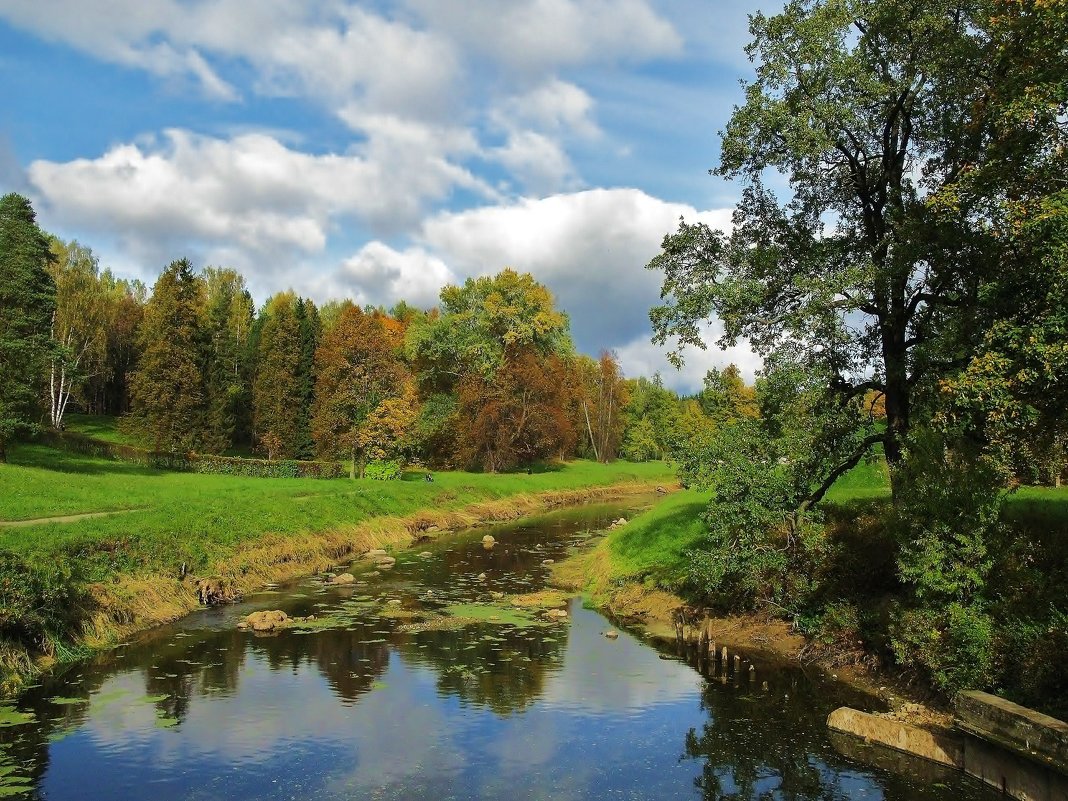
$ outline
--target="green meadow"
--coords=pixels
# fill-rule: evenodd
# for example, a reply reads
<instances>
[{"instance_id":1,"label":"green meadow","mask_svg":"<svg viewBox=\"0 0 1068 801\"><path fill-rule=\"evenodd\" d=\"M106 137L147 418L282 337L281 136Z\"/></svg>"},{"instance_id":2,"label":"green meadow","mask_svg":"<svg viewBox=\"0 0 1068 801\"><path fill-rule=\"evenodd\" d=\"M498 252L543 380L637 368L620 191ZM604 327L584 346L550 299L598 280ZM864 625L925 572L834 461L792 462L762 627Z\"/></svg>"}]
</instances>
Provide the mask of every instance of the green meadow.
<instances>
[{"instance_id":1,"label":"green meadow","mask_svg":"<svg viewBox=\"0 0 1068 801\"><path fill-rule=\"evenodd\" d=\"M191 570L219 561L235 548L263 536L322 532L382 515L404 515L424 509L456 509L472 503L502 499L509 496L610 485L627 482L670 482L673 474L664 464L616 462L608 466L581 460L528 473L490 474L435 471L433 482L425 482L423 473L410 473L402 481L283 479L253 478L160 471L127 463L62 452L40 445L25 444L11 448L8 465L0 466L0 547L34 560L75 557L86 580L99 580L113 574L173 570L185 561ZM81 515L100 515L62 522L30 521Z\"/></svg>"}]
</instances>

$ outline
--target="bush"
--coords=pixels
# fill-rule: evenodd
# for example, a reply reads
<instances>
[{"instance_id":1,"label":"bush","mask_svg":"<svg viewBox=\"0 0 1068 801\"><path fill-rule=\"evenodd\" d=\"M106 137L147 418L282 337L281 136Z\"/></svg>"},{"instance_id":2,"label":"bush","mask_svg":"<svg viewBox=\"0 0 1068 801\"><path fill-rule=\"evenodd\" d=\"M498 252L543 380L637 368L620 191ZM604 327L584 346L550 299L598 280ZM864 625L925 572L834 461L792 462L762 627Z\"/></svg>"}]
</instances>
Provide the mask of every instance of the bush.
<instances>
[{"instance_id":1,"label":"bush","mask_svg":"<svg viewBox=\"0 0 1068 801\"><path fill-rule=\"evenodd\" d=\"M89 595L83 590L84 585L75 574L69 562L61 560L52 560L42 563L32 563L11 551L0 551L0 639L21 645L34 653L53 655L63 639L69 638L76 630L89 607Z\"/></svg>"},{"instance_id":2,"label":"bush","mask_svg":"<svg viewBox=\"0 0 1068 801\"><path fill-rule=\"evenodd\" d=\"M924 608L896 608L892 614L890 637L894 656L900 665L922 671L936 688L946 693L952 693L964 689L989 687L995 675L994 648L994 624L990 616L979 606L953 603L943 610Z\"/></svg>"},{"instance_id":3,"label":"bush","mask_svg":"<svg viewBox=\"0 0 1068 801\"><path fill-rule=\"evenodd\" d=\"M368 479L377 480L399 480L402 475L402 468L399 461L395 460L383 460L379 461L373 461L367 464L364 471L364 477Z\"/></svg>"},{"instance_id":4,"label":"bush","mask_svg":"<svg viewBox=\"0 0 1068 801\"><path fill-rule=\"evenodd\" d=\"M106 442L73 432L46 431L39 438L46 444L52 447L94 457L122 461L162 470L267 478L307 478L330 479L343 477L346 473L339 463L292 460L265 460L205 454L156 452L130 446Z\"/></svg>"}]
</instances>

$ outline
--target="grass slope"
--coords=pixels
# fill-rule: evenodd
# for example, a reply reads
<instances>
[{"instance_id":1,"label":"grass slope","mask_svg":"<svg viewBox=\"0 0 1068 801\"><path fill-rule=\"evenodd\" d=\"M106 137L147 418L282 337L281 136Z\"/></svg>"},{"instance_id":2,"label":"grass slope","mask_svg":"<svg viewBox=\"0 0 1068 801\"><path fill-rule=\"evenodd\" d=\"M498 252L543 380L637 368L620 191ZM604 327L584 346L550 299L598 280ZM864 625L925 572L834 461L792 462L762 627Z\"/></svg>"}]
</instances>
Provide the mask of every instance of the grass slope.
<instances>
[{"instance_id":1,"label":"grass slope","mask_svg":"<svg viewBox=\"0 0 1068 801\"><path fill-rule=\"evenodd\" d=\"M76 558L89 580L100 581L115 573L170 572L185 561L193 571L225 560L228 553L267 534L286 536L317 533L382 515L406 515L422 509L457 509L469 504L524 494L602 486L626 482L668 482L673 477L662 463L604 465L580 461L534 475L520 474L435 473L434 483L423 482L421 474L408 481L269 479L163 472L128 464L55 451L42 446L24 445L10 449L8 465L0 465L0 522L125 510L136 511L75 521L0 528L0 547L37 559Z\"/></svg>"}]
</instances>

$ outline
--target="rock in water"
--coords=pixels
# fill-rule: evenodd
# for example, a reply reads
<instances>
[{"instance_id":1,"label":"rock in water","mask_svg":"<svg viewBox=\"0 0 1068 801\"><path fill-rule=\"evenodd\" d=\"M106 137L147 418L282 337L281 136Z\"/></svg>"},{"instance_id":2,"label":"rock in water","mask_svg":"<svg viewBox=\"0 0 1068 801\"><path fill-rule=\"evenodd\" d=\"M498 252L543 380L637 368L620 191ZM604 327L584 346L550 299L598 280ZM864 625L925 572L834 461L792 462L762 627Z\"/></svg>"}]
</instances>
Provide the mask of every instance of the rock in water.
<instances>
[{"instance_id":1,"label":"rock in water","mask_svg":"<svg viewBox=\"0 0 1068 801\"><path fill-rule=\"evenodd\" d=\"M619 637L619 633L613 629L608 631L604 632L604 636L610 640L614 640Z\"/></svg>"},{"instance_id":2,"label":"rock in water","mask_svg":"<svg viewBox=\"0 0 1068 801\"><path fill-rule=\"evenodd\" d=\"M479 581L485 581L487 578L487 573L483 572L477 575L477 577Z\"/></svg>"},{"instance_id":3,"label":"rock in water","mask_svg":"<svg viewBox=\"0 0 1068 801\"><path fill-rule=\"evenodd\" d=\"M278 610L254 612L246 617L244 622L255 631L260 632L272 631L286 626L289 620L288 616L285 612Z\"/></svg>"},{"instance_id":4,"label":"rock in water","mask_svg":"<svg viewBox=\"0 0 1068 801\"><path fill-rule=\"evenodd\" d=\"M377 557L386 556L387 552L383 549L373 549L366 552L365 557L373 559Z\"/></svg>"},{"instance_id":5,"label":"rock in water","mask_svg":"<svg viewBox=\"0 0 1068 801\"><path fill-rule=\"evenodd\" d=\"M350 573L342 573L342 574L335 576L330 583L336 585L350 585L355 583L355 577Z\"/></svg>"},{"instance_id":6,"label":"rock in water","mask_svg":"<svg viewBox=\"0 0 1068 801\"><path fill-rule=\"evenodd\" d=\"M489 534L483 535L482 542L485 544L492 544L496 542L494 537Z\"/></svg>"},{"instance_id":7,"label":"rock in water","mask_svg":"<svg viewBox=\"0 0 1068 801\"><path fill-rule=\"evenodd\" d=\"M551 559L544 559L546 560L542 560L542 564L545 565L549 565L553 564L555 560Z\"/></svg>"}]
</instances>

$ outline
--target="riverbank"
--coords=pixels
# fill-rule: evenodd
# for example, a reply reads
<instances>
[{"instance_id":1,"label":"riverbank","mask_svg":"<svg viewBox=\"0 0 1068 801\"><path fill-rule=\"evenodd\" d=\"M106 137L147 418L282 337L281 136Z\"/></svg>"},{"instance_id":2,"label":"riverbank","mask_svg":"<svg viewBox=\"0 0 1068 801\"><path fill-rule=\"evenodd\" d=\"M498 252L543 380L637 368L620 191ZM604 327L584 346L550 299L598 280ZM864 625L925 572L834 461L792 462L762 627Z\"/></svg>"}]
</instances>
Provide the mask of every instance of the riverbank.
<instances>
[{"instance_id":1,"label":"riverbank","mask_svg":"<svg viewBox=\"0 0 1068 801\"><path fill-rule=\"evenodd\" d=\"M671 587L680 583L685 566L685 552L696 545L705 532L700 516L707 504L707 495L689 490L676 493L624 526L613 529L581 551L553 566L553 585L584 594L586 602L627 626L640 628L653 638L674 642L680 630L694 643L703 635L734 653L739 652L777 661L803 664L880 700L886 707L885 716L933 730L947 729L953 720L949 704L923 683L899 673L886 671L858 642L847 648L836 642L833 647L798 630L794 623L765 611L720 615L698 606Z\"/></svg>"},{"instance_id":2,"label":"riverbank","mask_svg":"<svg viewBox=\"0 0 1068 801\"><path fill-rule=\"evenodd\" d=\"M785 656L825 667L830 672L880 694L891 708L929 717L917 704L945 710L955 689L993 689L1015 702L1063 719L1066 712L1068 633L1064 608L1068 563L1068 495L1064 488L1025 488L1009 496L1003 509L1001 525L987 543L990 587L998 589L995 600L985 606L984 627L941 629L929 620L938 610L924 610L899 579L897 556L900 545L885 524L889 501L875 464L848 476L828 493L825 526L815 559L799 563L780 583L777 593L762 594L750 607L760 613L719 617L702 608L725 600L695 592L687 551L708 547L703 516L709 496L687 489L624 526L613 529L591 552L559 570L559 580L586 593L592 603L621 618L639 621L674 638L673 611L687 606L697 608L715 639L745 645L770 645ZM945 671L959 663L968 648L986 660L982 681L948 683ZM745 601L733 606L716 609L747 609Z\"/></svg>"},{"instance_id":3,"label":"riverbank","mask_svg":"<svg viewBox=\"0 0 1068 801\"><path fill-rule=\"evenodd\" d=\"M119 642L133 633L176 619L196 608L206 593L220 600L241 596L265 585L321 571L374 547L400 548L420 539L487 523L510 520L567 505L647 493L673 479L662 465L572 463L532 474L491 475L437 472L434 481L401 481L266 479L161 472L123 463L62 453L34 445L12 449L11 463L0 469L0 520L24 522L19 527L0 527L5 587L14 588L0 616L5 641L0 644L0 670L4 694L14 694L27 676L48 668L55 661ZM32 520L76 515L70 522Z\"/></svg>"}]
</instances>

